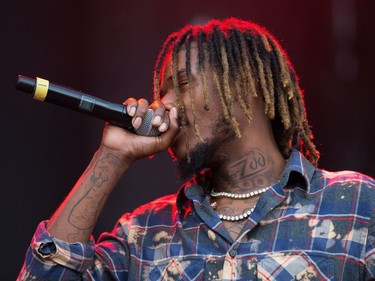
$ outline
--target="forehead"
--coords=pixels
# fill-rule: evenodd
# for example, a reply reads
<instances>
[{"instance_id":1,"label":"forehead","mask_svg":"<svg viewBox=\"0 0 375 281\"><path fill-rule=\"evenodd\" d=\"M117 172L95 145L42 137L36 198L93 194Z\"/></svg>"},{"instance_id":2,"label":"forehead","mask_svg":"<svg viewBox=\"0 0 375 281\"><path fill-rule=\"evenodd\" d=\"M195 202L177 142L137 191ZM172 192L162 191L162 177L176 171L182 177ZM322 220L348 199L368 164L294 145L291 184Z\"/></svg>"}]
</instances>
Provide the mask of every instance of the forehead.
<instances>
[{"instance_id":1,"label":"forehead","mask_svg":"<svg viewBox=\"0 0 375 281\"><path fill-rule=\"evenodd\" d=\"M172 51L170 51L167 56L166 56L162 66L160 76L162 80L169 77L173 74L172 65ZM181 70L186 69L186 47L187 46L183 45L177 54L177 71ZM190 46L190 61L191 69L195 68L198 62L198 48L196 42L192 42Z\"/></svg>"}]
</instances>

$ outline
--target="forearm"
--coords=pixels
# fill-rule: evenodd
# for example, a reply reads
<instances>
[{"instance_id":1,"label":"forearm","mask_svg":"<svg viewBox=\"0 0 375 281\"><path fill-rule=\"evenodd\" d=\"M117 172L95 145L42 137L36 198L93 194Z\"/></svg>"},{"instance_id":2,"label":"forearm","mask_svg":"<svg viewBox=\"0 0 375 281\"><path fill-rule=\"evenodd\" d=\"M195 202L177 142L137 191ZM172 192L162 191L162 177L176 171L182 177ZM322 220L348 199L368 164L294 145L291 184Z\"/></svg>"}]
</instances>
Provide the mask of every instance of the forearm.
<instances>
[{"instance_id":1,"label":"forearm","mask_svg":"<svg viewBox=\"0 0 375 281\"><path fill-rule=\"evenodd\" d=\"M160 104L154 107L163 122L154 125L158 127L169 123L168 129L161 130L162 134L156 137L140 136L108 123L104 130L100 149L96 153L91 162L70 193L48 222L44 222L39 226L28 251L24 269L20 275L22 280L30 278L47 280L60 280L69 275L68 280L79 280L79 277L87 271L95 270L99 281L102 275L101 262L96 263L96 247L93 240L89 241L91 233L102 210L109 196L123 174L134 161L166 150L170 145L179 131L177 109L170 104L167 108ZM110 243L120 243L122 250L113 252L121 255L119 266L120 270L125 274L124 269L127 265L127 242L125 238L115 240ZM133 107L137 108L133 118L142 118L142 112L147 112L148 103L138 103L133 101L128 107L128 111L132 112ZM108 255L112 255L112 246L110 250ZM95 266L100 267L96 272Z\"/></svg>"},{"instance_id":2,"label":"forearm","mask_svg":"<svg viewBox=\"0 0 375 281\"><path fill-rule=\"evenodd\" d=\"M91 162L74 187L68 196L52 217L47 227L48 231L54 236L62 240L69 242L84 242L88 241L93 229L100 214L110 194L129 165L115 155L112 151L101 147L94 156Z\"/></svg>"}]
</instances>

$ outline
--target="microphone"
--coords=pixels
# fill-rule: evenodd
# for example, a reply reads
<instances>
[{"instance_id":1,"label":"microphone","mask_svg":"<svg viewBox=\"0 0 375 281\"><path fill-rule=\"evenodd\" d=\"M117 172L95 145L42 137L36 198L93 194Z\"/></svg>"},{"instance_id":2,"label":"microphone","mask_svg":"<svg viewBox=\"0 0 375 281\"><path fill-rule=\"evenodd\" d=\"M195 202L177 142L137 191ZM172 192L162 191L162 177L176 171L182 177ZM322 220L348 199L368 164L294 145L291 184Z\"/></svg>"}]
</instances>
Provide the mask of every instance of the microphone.
<instances>
[{"instance_id":1,"label":"microphone","mask_svg":"<svg viewBox=\"0 0 375 281\"><path fill-rule=\"evenodd\" d=\"M51 83L47 80L38 77L35 79L20 75L17 78L15 88L31 95L33 99L54 104L98 118L142 136L156 136L161 133L156 128L152 126L151 121L153 114L153 110L149 108L143 120L142 125L137 129L133 128L131 121L132 117L128 113L124 105L110 102L81 92L68 87Z\"/></svg>"}]
</instances>

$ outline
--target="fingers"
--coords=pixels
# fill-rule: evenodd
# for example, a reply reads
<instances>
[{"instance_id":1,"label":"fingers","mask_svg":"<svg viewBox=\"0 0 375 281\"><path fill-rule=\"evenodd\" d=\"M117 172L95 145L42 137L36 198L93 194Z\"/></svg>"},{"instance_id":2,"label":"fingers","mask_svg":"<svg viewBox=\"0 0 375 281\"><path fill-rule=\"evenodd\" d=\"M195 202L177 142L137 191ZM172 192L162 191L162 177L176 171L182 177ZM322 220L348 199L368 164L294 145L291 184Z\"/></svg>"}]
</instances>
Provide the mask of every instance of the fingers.
<instances>
[{"instance_id":1,"label":"fingers","mask_svg":"<svg viewBox=\"0 0 375 281\"><path fill-rule=\"evenodd\" d=\"M170 122L169 127L173 134L174 135L179 131L180 125L179 127L178 116L178 112L177 107L173 107L169 112L169 118Z\"/></svg>"},{"instance_id":2,"label":"fingers","mask_svg":"<svg viewBox=\"0 0 375 281\"><path fill-rule=\"evenodd\" d=\"M143 119L148 109L148 101L144 99L141 99L137 100L133 98L129 98L123 103L126 107L129 116L132 116L132 124L135 129L137 129L141 126L142 122Z\"/></svg>"},{"instance_id":3,"label":"fingers","mask_svg":"<svg viewBox=\"0 0 375 281\"><path fill-rule=\"evenodd\" d=\"M164 133L156 137L157 142L153 142L153 147L154 153L163 151L167 149L171 144L178 133L179 131L178 116L177 107L172 107L168 113L168 127ZM151 140L150 143L152 143Z\"/></svg>"},{"instance_id":4,"label":"fingers","mask_svg":"<svg viewBox=\"0 0 375 281\"><path fill-rule=\"evenodd\" d=\"M144 99L137 100L133 98L129 98L124 102L128 115L132 117L132 124L135 129L139 129L142 124L143 119L146 114L149 107L148 101ZM163 133L167 131L170 125L170 112L166 110L165 105L160 101L154 101L150 106L154 111L152 120L151 121L152 125L157 128L159 132Z\"/></svg>"},{"instance_id":5,"label":"fingers","mask_svg":"<svg viewBox=\"0 0 375 281\"><path fill-rule=\"evenodd\" d=\"M154 117L153 115L152 125L158 128L159 132L164 133L168 129L170 122L169 118L169 114L166 110L165 106L164 105L161 101L154 101L151 106L151 107L154 111Z\"/></svg>"}]
</instances>

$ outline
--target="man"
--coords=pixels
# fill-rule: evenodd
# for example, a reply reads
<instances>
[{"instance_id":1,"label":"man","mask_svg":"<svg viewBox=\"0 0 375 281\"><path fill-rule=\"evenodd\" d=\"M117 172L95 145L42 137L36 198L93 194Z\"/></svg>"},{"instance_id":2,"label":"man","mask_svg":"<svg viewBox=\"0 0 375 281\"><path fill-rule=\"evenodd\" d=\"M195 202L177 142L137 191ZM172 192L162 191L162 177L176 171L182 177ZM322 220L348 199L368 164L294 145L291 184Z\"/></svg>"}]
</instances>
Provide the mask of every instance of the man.
<instances>
[{"instance_id":1,"label":"man","mask_svg":"<svg viewBox=\"0 0 375 281\"><path fill-rule=\"evenodd\" d=\"M40 224L30 245L24 266L19 276L20 280L331 280L362 280L374 278L375 272L374 230L375 184L371 178L352 172L333 173L317 169L318 153L314 145L306 116L302 93L298 85L297 77L285 53L274 38L264 29L255 24L235 19L212 21L204 26L188 26L168 37L157 61L154 74L155 101L149 106L146 100L129 99L125 102L135 128L139 127L147 109L151 107L155 111L152 123L161 133L158 137L137 136L113 125L106 125L100 147L87 169L51 219ZM131 164L139 159L168 149L178 162L179 171L184 178L191 179L175 194L158 199L122 216L112 232L102 234L98 241L94 243L91 233L106 200L118 181Z\"/></svg>"}]
</instances>

